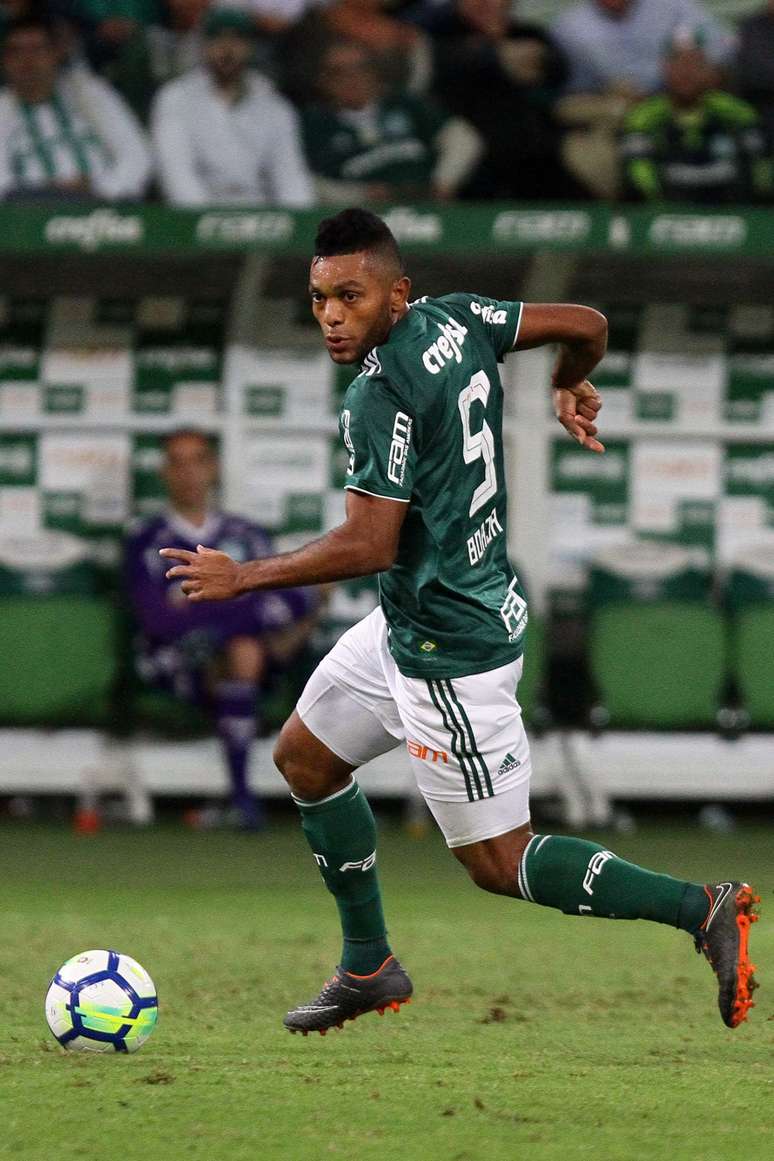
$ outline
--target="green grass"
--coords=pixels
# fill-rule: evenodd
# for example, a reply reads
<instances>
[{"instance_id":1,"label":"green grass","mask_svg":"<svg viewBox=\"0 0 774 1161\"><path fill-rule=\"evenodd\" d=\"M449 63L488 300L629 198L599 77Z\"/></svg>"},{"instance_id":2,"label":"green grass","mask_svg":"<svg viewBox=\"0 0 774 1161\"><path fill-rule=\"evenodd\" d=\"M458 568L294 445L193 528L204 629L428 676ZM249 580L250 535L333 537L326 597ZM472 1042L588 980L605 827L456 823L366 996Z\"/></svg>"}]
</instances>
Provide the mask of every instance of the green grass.
<instances>
[{"instance_id":1,"label":"green grass","mask_svg":"<svg viewBox=\"0 0 774 1161\"><path fill-rule=\"evenodd\" d=\"M81 840L60 829L5 824L0 830L0 1110L0 1155L30 1161L85 1158L149 1161L307 1161L333 1158L388 1161L576 1161L751 1161L774 1153L773 1074L772 934L764 921L754 929L754 952L765 984L749 1023L730 1033L718 1019L713 976L683 934L655 925L570 918L475 891L436 835L417 843L385 825L380 855L393 944L414 977L417 998L399 1014L370 1015L325 1038L289 1036L280 1024L286 1008L313 995L336 961L338 943L333 904L295 827L283 826L260 838L161 829L139 834L109 833ZM41 1006L48 979L64 959L88 947L125 949L149 969L159 988L161 1017L152 1038L136 1056L87 1057L64 1053L49 1035ZM689 829L654 828L605 840L626 857L687 877L750 876L768 901L774 886L774 855L768 831L745 827L724 837Z\"/></svg>"}]
</instances>

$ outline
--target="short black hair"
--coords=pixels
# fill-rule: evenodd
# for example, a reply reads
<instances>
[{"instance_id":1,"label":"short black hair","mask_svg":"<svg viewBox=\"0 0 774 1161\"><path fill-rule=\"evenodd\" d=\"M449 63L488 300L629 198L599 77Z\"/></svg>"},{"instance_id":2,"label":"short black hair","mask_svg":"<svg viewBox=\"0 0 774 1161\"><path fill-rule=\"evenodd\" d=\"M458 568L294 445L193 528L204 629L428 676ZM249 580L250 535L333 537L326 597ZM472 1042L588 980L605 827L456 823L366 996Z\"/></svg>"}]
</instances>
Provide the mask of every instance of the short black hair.
<instances>
[{"instance_id":1,"label":"short black hair","mask_svg":"<svg viewBox=\"0 0 774 1161\"><path fill-rule=\"evenodd\" d=\"M3 45L14 33L34 30L42 32L53 46L61 43L61 27L56 24L54 20L44 14L33 12L28 14L20 16L8 23L2 33L2 41Z\"/></svg>"},{"instance_id":2,"label":"short black hair","mask_svg":"<svg viewBox=\"0 0 774 1161\"><path fill-rule=\"evenodd\" d=\"M374 213L360 208L348 208L332 217L322 220L319 224L315 240L315 256L328 257L365 251L377 253L396 263L402 274L404 270L403 258L394 236L385 222Z\"/></svg>"},{"instance_id":3,"label":"short black hair","mask_svg":"<svg viewBox=\"0 0 774 1161\"><path fill-rule=\"evenodd\" d=\"M181 426L163 434L160 441L163 452L167 454L172 443L181 438L196 438L202 441L208 452L217 459L218 451L215 437L211 432L192 426Z\"/></svg>"}]
</instances>

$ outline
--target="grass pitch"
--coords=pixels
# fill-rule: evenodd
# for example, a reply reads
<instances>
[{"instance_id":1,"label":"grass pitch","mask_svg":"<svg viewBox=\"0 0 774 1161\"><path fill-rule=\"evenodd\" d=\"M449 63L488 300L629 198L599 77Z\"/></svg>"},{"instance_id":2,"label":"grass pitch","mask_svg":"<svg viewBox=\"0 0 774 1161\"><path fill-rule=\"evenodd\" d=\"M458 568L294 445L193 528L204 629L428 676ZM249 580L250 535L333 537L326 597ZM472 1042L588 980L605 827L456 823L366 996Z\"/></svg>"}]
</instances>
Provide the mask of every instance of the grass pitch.
<instances>
[{"instance_id":1,"label":"grass pitch","mask_svg":"<svg viewBox=\"0 0 774 1161\"><path fill-rule=\"evenodd\" d=\"M756 1161L774 1155L774 898L774 855L769 831L748 827L720 837L694 829L648 828L632 836L598 836L624 857L686 877L746 876L763 894L765 918L753 931L753 953L763 985L749 1022L732 1033L719 1022L713 976L685 935L657 925L572 918L476 892L435 834L418 843L386 824L379 854L393 945L414 978L416 997L400 1014L369 1015L326 1037L291 1037L280 1024L286 1008L315 994L337 960L338 936L334 909L296 825L281 823L267 835L191 834L174 828L76 838L61 829L5 824L0 829L0 1110L0 1155L30 1161L107 1157L125 1161L318 1161L327 1157L387 1161L576 1161ZM160 1022L150 1042L134 1056L86 1057L62 1052L48 1033L41 1005L49 978L67 957L91 947L115 947L140 959L160 989Z\"/></svg>"}]
</instances>

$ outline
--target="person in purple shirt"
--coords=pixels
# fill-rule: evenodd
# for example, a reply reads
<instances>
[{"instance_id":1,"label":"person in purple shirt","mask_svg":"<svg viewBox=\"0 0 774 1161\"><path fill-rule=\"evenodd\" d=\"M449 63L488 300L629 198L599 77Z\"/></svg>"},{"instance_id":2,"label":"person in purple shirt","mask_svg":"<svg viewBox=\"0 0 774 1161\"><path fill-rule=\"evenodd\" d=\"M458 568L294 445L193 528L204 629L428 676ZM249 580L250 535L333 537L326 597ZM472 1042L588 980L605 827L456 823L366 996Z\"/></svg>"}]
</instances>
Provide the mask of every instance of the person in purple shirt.
<instances>
[{"instance_id":1,"label":"person in purple shirt","mask_svg":"<svg viewBox=\"0 0 774 1161\"><path fill-rule=\"evenodd\" d=\"M678 28L684 27L702 30L707 55L715 66L726 66L731 63L734 47L734 39L729 29L712 16L700 0L582 0L564 9L552 25L552 33L566 54L570 64L568 92L597 93L625 88L641 98L663 88L662 61L664 49Z\"/></svg>"},{"instance_id":2,"label":"person in purple shirt","mask_svg":"<svg viewBox=\"0 0 774 1161\"><path fill-rule=\"evenodd\" d=\"M223 513L212 507L212 497L218 474L218 459L211 439L198 430L178 430L165 438L162 474L170 504L163 513L137 523L130 531L125 544L126 589L138 632L136 668L142 679L212 712L223 749L231 784L231 812L238 826L257 830L263 823L262 809L247 785L250 747L259 729L262 685L272 664L289 658L302 645L311 627L316 599L300 589L248 594L226 605L219 603L194 605L186 600L179 583L167 581L159 549L174 540L195 551L197 544L207 543L243 560L271 555L275 549L266 531L240 516Z\"/></svg>"}]
</instances>

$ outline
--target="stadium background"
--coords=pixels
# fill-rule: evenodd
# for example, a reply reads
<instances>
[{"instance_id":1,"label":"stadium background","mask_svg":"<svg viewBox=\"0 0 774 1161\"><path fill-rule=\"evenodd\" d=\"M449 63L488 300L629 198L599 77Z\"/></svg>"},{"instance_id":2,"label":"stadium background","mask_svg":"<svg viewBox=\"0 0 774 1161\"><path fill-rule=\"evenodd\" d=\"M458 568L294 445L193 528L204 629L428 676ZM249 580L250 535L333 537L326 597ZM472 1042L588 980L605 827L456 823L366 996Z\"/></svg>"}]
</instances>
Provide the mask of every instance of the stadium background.
<instances>
[{"instance_id":1,"label":"stadium background","mask_svg":"<svg viewBox=\"0 0 774 1161\"><path fill-rule=\"evenodd\" d=\"M377 1147L384 1161L498 1161L522 1155L561 1161L734 1161L771 1154L769 924L754 930L763 986L749 1024L729 1036L717 1020L712 976L673 932L646 924L579 923L473 892L420 812L400 749L362 773L380 824L380 857L390 931L417 984L417 1003L394 1020L369 1019L316 1043L284 1035L281 1014L329 973L337 951L336 923L263 737L253 750L252 781L269 803L269 828L257 836L182 828L183 806L226 794L226 776L210 723L133 679L129 631L118 579L121 538L130 519L157 511L162 434L190 423L213 434L222 456L222 503L268 526L285 548L334 525L344 511L336 413L347 379L322 353L305 292L306 266L321 209L213 206L194 211L154 204L0 204L0 903L4 937L0 944L0 1102L6 1115L0 1150L33 1161L103 1155L107 1142L125 1158L306 1161L329 1153L359 1159ZM467 289L497 297L588 302L610 316L610 351L594 378L603 393L604 457L587 456L558 429L547 398L551 352L522 353L505 363L510 546L531 598L527 662L520 692L534 750L536 820L542 828L583 830L631 860L700 881L716 875L748 875L769 903L774 885L770 827L774 780L774 215L770 207L531 203L441 204L380 204L407 257L416 295ZM117 946L141 960L160 987L161 1026L138 1056L109 1063L62 1054L46 1034L41 1003L49 977L67 957L89 946ZM312 659L376 601L367 580L336 587L308 657L275 692L269 722L276 731ZM547 23L566 6L559 0L520 0L520 18ZM757 9L756 3L713 0L707 8L730 22ZM98 807L99 833L73 832L79 806Z\"/></svg>"},{"instance_id":2,"label":"stadium background","mask_svg":"<svg viewBox=\"0 0 774 1161\"><path fill-rule=\"evenodd\" d=\"M770 670L774 417L771 281L774 235L769 211L510 206L437 208L423 205L384 210L408 256L417 293L440 293L456 284L529 300L572 299L598 305L610 316L610 349L595 379L605 395L605 457L588 457L556 431L546 391L551 353L534 352L515 357L504 367L511 488L510 541L532 598L529 665L521 696L536 734L537 794L559 794L569 821L608 820L611 798L761 798L772 792L767 730L774 724ZM7 209L3 227L2 379L0 383L0 547L3 651L16 659L0 681L0 718L5 728L0 784L5 794L76 793L96 781L109 791L130 777L160 794L221 793L213 743L189 738L177 707L122 683L121 618L115 583L123 527L160 506L160 435L191 423L216 434L223 460L222 501L230 508L268 525L284 548L330 527L342 518L342 454L336 433L336 407L348 378L320 350L301 290L317 213L264 209L196 213L165 208ZM316 642L319 649L373 605L373 584L359 581L336 589ZM406 793L408 770L393 756L370 774L378 793ZM254 778L265 793L283 793L265 742L255 753ZM276 726L291 693L274 708Z\"/></svg>"}]
</instances>

